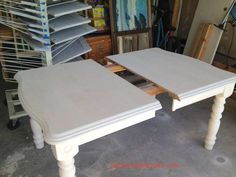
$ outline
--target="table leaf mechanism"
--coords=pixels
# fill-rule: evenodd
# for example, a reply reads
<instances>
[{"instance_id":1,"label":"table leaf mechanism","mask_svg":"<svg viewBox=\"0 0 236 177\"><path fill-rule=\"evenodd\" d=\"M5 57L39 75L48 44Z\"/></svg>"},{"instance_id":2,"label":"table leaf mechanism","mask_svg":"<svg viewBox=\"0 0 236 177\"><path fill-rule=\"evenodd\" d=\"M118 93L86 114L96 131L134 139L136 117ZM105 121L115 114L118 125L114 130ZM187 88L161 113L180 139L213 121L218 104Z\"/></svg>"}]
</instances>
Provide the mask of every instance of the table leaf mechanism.
<instances>
[{"instance_id":1,"label":"table leaf mechanism","mask_svg":"<svg viewBox=\"0 0 236 177\"><path fill-rule=\"evenodd\" d=\"M205 149L212 150L215 143L217 133L219 129L225 102L226 98L232 95L236 81L235 74L226 72L207 64L193 58L165 51L157 48L154 48L141 51L122 54L107 57L108 59L141 76L150 81L164 90L173 98L172 110L174 111L183 107L208 98L215 96L215 98L211 116L209 123L208 134L205 141Z\"/></svg>"},{"instance_id":2,"label":"table leaf mechanism","mask_svg":"<svg viewBox=\"0 0 236 177\"><path fill-rule=\"evenodd\" d=\"M75 0L7 0L2 0L0 3L0 23L10 28L12 31L8 29L1 29L0 33L1 33L0 59L2 66L4 80L8 82L16 82L13 77L18 71L31 69L40 67L65 63L71 61L80 60L82 55L92 50L91 49L83 37L85 35L96 31L96 29L88 25L91 21L84 15L84 11L93 8L89 5ZM23 116L22 112L17 112L15 106L19 101L18 99L14 100L17 90L8 90L6 92L9 111L11 120Z\"/></svg>"},{"instance_id":3,"label":"table leaf mechanism","mask_svg":"<svg viewBox=\"0 0 236 177\"><path fill-rule=\"evenodd\" d=\"M169 93L173 100L172 110L174 111L183 107L208 98L215 96L215 99L210 117L208 132L205 141L205 149L212 150L216 140L216 136L220 126L220 122L224 108L225 101L233 92L236 79L236 75L216 68L215 67L193 58L165 51L158 48L153 48L145 50L110 56L107 57L110 63L108 66L104 67L91 60L81 61L73 63L58 65L25 71L18 72L15 77L19 84L18 92L20 101L25 110L29 115L34 138L35 145L39 149L43 148L45 141L52 146L52 150L55 157L58 160L59 172L60 177L75 177L74 157L79 151L78 146L101 137L149 119L155 116L155 111L161 110L161 104L155 99L154 95L165 92ZM145 80L145 83L137 86L133 85L113 73L124 70L129 70ZM100 100L98 104L95 100Z\"/></svg>"}]
</instances>

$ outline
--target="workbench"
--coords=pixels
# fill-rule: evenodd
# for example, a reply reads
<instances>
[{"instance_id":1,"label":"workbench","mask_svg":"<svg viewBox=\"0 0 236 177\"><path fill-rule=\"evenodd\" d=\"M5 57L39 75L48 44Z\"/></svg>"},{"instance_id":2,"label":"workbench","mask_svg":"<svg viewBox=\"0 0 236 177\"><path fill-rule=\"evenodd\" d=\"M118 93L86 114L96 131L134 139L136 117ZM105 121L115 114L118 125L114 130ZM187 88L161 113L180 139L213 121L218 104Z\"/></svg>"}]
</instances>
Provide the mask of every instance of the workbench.
<instances>
[{"instance_id":1,"label":"workbench","mask_svg":"<svg viewBox=\"0 0 236 177\"><path fill-rule=\"evenodd\" d=\"M211 150L214 146L222 115L224 108L225 99L232 94L236 80L236 75L218 69L212 66L195 59L154 48L140 51L106 57L113 62L116 68L126 69L142 77L150 83L153 91L146 89L141 89L133 85L116 75L107 68L100 65L91 60L89 60L19 72L15 77L19 84L18 93L22 105L31 118L30 121L33 133L34 141L37 148L40 149L44 147L44 141L51 145L53 154L58 161L59 173L61 177L75 177L74 157L79 151L79 146L83 144L152 118L155 117L155 112L161 109L161 105L155 97L150 95L161 90L168 92L173 99L173 111L180 108L194 103L210 97L215 96L215 101L209 124L208 133L205 142L206 149Z\"/></svg>"}]
</instances>

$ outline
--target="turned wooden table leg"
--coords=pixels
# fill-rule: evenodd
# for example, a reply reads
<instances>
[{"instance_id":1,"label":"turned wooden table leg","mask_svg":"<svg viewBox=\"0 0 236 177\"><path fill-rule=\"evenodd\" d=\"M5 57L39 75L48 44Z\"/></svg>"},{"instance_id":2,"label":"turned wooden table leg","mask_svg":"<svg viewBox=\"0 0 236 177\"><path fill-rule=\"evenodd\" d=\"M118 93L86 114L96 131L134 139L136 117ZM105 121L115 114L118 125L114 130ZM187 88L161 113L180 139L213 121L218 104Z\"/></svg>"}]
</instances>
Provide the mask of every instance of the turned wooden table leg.
<instances>
[{"instance_id":1,"label":"turned wooden table leg","mask_svg":"<svg viewBox=\"0 0 236 177\"><path fill-rule=\"evenodd\" d=\"M52 147L52 151L54 155L58 162L59 172L59 176L62 177L75 177L76 171L76 169L74 163L74 156L79 152L78 148L79 147L75 145L61 144L59 145L53 145Z\"/></svg>"},{"instance_id":2,"label":"turned wooden table leg","mask_svg":"<svg viewBox=\"0 0 236 177\"><path fill-rule=\"evenodd\" d=\"M224 111L225 98L223 94L221 95L217 95L215 98L212 110L211 117L209 121L208 133L206 137L205 144L205 148L208 150L212 150L216 140L216 136L218 132L220 125L223 111Z\"/></svg>"},{"instance_id":3,"label":"turned wooden table leg","mask_svg":"<svg viewBox=\"0 0 236 177\"><path fill-rule=\"evenodd\" d=\"M60 177L75 177L76 169L74 163L74 158L70 158L72 159L67 159L63 161L58 161L59 173Z\"/></svg>"},{"instance_id":4,"label":"turned wooden table leg","mask_svg":"<svg viewBox=\"0 0 236 177\"><path fill-rule=\"evenodd\" d=\"M42 130L40 126L36 121L31 118L30 121L31 127L32 129L34 142L37 149L42 149L44 146L44 140Z\"/></svg>"},{"instance_id":5,"label":"turned wooden table leg","mask_svg":"<svg viewBox=\"0 0 236 177\"><path fill-rule=\"evenodd\" d=\"M218 131L220 127L221 120L223 111L224 111L224 105L226 101L226 97L227 98L233 93L234 85L230 85L226 87L224 93L215 96L214 103L212 109L211 117L209 121L208 132L208 133L205 140L205 148L208 150L212 150L216 141Z\"/></svg>"}]
</instances>

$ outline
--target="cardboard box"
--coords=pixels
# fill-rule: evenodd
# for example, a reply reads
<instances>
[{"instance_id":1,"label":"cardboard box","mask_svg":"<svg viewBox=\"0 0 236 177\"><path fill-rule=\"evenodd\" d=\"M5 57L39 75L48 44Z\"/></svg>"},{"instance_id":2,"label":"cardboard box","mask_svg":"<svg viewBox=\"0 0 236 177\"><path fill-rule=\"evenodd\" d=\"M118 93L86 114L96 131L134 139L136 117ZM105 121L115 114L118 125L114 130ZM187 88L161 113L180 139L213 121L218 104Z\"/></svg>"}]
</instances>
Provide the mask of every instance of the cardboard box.
<instances>
[{"instance_id":1,"label":"cardboard box","mask_svg":"<svg viewBox=\"0 0 236 177\"><path fill-rule=\"evenodd\" d=\"M97 18L95 19L100 18L104 18L105 14L104 16L104 8L102 7L96 7L89 10L89 17L92 18Z\"/></svg>"},{"instance_id":2,"label":"cardboard box","mask_svg":"<svg viewBox=\"0 0 236 177\"><path fill-rule=\"evenodd\" d=\"M91 21L93 27L98 28L102 28L106 27L106 24L105 19L92 19L92 23Z\"/></svg>"}]
</instances>

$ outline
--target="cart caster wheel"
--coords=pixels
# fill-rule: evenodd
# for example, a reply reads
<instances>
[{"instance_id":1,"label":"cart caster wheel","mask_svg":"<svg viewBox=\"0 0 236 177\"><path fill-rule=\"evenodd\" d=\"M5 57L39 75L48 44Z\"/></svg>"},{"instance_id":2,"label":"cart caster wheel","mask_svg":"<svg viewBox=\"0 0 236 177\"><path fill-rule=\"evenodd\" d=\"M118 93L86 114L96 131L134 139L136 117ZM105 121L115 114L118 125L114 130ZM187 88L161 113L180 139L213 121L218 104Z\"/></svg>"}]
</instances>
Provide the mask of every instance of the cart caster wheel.
<instances>
[{"instance_id":1,"label":"cart caster wheel","mask_svg":"<svg viewBox=\"0 0 236 177\"><path fill-rule=\"evenodd\" d=\"M9 130L13 130L17 129L20 125L20 120L18 119L16 120L10 120L7 125L7 127Z\"/></svg>"},{"instance_id":2,"label":"cart caster wheel","mask_svg":"<svg viewBox=\"0 0 236 177\"><path fill-rule=\"evenodd\" d=\"M3 101L3 103L6 107L7 106L7 102L6 97Z\"/></svg>"}]
</instances>

